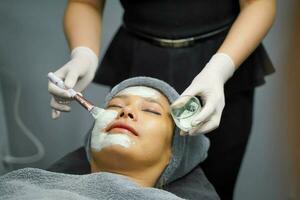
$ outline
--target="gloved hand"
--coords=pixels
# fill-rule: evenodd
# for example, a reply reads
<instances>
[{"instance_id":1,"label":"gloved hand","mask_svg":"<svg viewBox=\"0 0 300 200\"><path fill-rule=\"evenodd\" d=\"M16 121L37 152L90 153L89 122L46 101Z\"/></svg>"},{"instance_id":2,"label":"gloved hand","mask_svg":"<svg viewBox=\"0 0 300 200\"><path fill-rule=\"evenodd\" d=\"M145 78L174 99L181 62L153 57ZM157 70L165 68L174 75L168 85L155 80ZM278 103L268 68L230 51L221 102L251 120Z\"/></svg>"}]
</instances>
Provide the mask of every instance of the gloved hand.
<instances>
[{"instance_id":1,"label":"gloved hand","mask_svg":"<svg viewBox=\"0 0 300 200\"><path fill-rule=\"evenodd\" d=\"M191 95L200 97L204 105L199 113L193 117L192 124L194 128L187 133L185 132L181 132L181 135L193 135L201 133L206 133L211 131L219 126L223 109L225 105L224 89L224 85L227 80L232 76L235 70L235 66L233 61L227 54L221 53L216 53L210 60L199 74L195 77L190 85L181 95Z\"/></svg>"},{"instance_id":2,"label":"gloved hand","mask_svg":"<svg viewBox=\"0 0 300 200\"><path fill-rule=\"evenodd\" d=\"M65 85L67 89L73 88L75 91L80 92L84 90L92 81L95 75L98 64L98 56L90 49L86 47L75 47L71 53L71 57L70 61L60 68L54 74L63 80ZM70 95L68 91L60 88L54 84L49 81L48 86L48 90L53 96L50 101L50 105L53 109L52 110L52 118L54 119L60 117L60 111L69 112L71 109L69 105L71 100L72 100Z\"/></svg>"}]
</instances>

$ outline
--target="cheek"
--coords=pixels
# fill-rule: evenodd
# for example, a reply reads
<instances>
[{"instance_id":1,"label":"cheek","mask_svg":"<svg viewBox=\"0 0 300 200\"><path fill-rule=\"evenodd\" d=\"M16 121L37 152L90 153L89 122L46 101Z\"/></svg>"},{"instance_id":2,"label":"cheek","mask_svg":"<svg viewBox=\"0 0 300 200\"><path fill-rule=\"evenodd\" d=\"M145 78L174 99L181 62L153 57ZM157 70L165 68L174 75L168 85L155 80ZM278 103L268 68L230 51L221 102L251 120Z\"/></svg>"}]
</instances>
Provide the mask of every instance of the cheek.
<instances>
[{"instance_id":1,"label":"cheek","mask_svg":"<svg viewBox=\"0 0 300 200\"><path fill-rule=\"evenodd\" d=\"M155 117L149 118L145 117L143 121L144 122L140 124L139 129L143 134L141 136L142 142L148 144L152 144L156 146L158 146L154 144L157 144L162 147L166 147L170 145L170 142L172 137L173 129L173 125L169 118L166 115L165 117L153 118Z\"/></svg>"}]
</instances>

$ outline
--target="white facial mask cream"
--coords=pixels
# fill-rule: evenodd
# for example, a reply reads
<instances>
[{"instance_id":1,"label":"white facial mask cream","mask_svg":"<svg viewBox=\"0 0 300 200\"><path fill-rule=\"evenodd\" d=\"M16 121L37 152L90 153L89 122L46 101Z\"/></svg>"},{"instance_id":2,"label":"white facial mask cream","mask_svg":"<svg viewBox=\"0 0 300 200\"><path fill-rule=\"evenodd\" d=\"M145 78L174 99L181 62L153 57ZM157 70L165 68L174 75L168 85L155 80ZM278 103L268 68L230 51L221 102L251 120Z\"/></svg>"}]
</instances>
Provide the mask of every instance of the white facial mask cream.
<instances>
[{"instance_id":1,"label":"white facial mask cream","mask_svg":"<svg viewBox=\"0 0 300 200\"><path fill-rule=\"evenodd\" d=\"M152 88L143 86L131 86L133 87L129 87L119 92L116 96L123 95L134 95L139 96L145 98L149 98L158 99L160 95L160 93L156 90Z\"/></svg>"},{"instance_id":2,"label":"white facial mask cream","mask_svg":"<svg viewBox=\"0 0 300 200\"><path fill-rule=\"evenodd\" d=\"M127 148L132 144L131 140L128 135L115 133L113 134L107 134L107 133L103 131L106 127L109 124L117 117L118 113L117 111L109 110L105 110L96 120L92 131L91 142L91 148L96 151L101 151L103 148L114 145L119 145L123 147Z\"/></svg>"},{"instance_id":3,"label":"white facial mask cream","mask_svg":"<svg viewBox=\"0 0 300 200\"><path fill-rule=\"evenodd\" d=\"M117 133L112 134L108 134L104 132L98 132L97 134L93 134L91 142L91 146L93 150L97 151L101 151L102 149L106 147L115 145L119 145L125 148L128 148L132 143L128 135L122 134L115 134Z\"/></svg>"}]
</instances>

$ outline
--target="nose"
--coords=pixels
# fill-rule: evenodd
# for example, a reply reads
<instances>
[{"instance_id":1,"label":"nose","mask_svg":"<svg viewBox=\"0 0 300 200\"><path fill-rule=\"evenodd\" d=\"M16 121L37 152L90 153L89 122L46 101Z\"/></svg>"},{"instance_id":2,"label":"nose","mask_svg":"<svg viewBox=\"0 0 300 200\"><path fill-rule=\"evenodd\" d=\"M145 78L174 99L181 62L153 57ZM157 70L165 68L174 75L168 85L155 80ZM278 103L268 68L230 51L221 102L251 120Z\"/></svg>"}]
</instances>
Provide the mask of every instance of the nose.
<instances>
[{"instance_id":1,"label":"nose","mask_svg":"<svg viewBox=\"0 0 300 200\"><path fill-rule=\"evenodd\" d=\"M136 120L137 118L137 116L133 110L128 107L124 107L119 114L119 118L129 118L133 120Z\"/></svg>"}]
</instances>

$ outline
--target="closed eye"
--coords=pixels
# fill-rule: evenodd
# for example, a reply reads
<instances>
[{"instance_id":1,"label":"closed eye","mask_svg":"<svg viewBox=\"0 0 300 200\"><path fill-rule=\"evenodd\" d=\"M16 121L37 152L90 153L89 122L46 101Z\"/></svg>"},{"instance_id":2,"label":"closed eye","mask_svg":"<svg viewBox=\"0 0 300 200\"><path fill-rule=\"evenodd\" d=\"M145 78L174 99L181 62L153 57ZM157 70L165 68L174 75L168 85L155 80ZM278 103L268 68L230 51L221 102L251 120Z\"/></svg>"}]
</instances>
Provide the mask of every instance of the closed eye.
<instances>
[{"instance_id":1,"label":"closed eye","mask_svg":"<svg viewBox=\"0 0 300 200\"><path fill-rule=\"evenodd\" d=\"M122 106L113 104L112 105L108 105L107 109L108 108L122 108Z\"/></svg>"},{"instance_id":2,"label":"closed eye","mask_svg":"<svg viewBox=\"0 0 300 200\"><path fill-rule=\"evenodd\" d=\"M160 115L162 114L158 112L153 110L147 109L143 109L143 111L151 113L158 115Z\"/></svg>"},{"instance_id":3,"label":"closed eye","mask_svg":"<svg viewBox=\"0 0 300 200\"><path fill-rule=\"evenodd\" d=\"M148 112L153 114L160 115L161 115L161 113L150 109L143 109L142 111ZM107 108L122 108L122 106L114 104L110 105L109 104Z\"/></svg>"}]
</instances>

